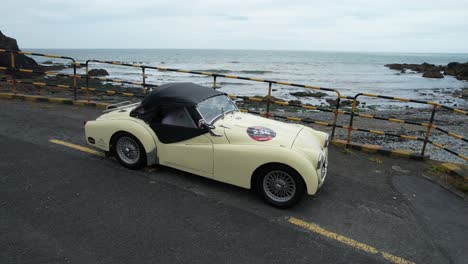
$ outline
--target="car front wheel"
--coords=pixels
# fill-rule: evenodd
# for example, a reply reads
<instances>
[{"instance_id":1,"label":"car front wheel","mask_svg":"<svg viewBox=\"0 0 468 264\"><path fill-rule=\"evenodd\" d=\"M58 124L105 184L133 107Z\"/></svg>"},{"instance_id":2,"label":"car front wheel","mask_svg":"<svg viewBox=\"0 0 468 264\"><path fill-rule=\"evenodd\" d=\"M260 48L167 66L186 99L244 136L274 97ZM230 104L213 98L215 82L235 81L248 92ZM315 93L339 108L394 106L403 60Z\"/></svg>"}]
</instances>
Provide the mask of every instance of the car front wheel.
<instances>
[{"instance_id":1,"label":"car front wheel","mask_svg":"<svg viewBox=\"0 0 468 264\"><path fill-rule=\"evenodd\" d=\"M270 166L260 171L260 175L257 179L257 183L256 185L257 189L266 202L278 208L288 208L293 206L300 201L305 191L305 185L300 175L295 170L283 165L278 165L274 166Z\"/></svg>"},{"instance_id":2,"label":"car front wheel","mask_svg":"<svg viewBox=\"0 0 468 264\"><path fill-rule=\"evenodd\" d=\"M132 135L125 133L117 136L115 141L114 148L115 155L118 161L125 167L131 169L138 169L143 168L146 164L146 154L144 148L138 139Z\"/></svg>"}]
</instances>

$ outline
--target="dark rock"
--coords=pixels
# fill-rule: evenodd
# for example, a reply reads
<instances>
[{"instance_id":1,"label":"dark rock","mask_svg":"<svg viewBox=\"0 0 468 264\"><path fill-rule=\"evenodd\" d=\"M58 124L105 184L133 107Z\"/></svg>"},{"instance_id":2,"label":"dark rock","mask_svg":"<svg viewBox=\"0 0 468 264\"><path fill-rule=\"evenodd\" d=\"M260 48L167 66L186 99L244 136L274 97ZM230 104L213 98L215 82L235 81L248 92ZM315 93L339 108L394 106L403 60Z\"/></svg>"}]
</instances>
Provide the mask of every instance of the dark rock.
<instances>
[{"instance_id":1,"label":"dark rock","mask_svg":"<svg viewBox=\"0 0 468 264\"><path fill-rule=\"evenodd\" d=\"M107 76L110 74L104 69L93 69L89 71L88 70L88 75L91 76Z\"/></svg>"},{"instance_id":2,"label":"dark rock","mask_svg":"<svg viewBox=\"0 0 468 264\"><path fill-rule=\"evenodd\" d=\"M284 100L273 96L270 97L271 101L280 101L284 102ZM263 96L257 95L253 97L257 98L261 98L263 100L268 100L268 96Z\"/></svg>"},{"instance_id":3,"label":"dark rock","mask_svg":"<svg viewBox=\"0 0 468 264\"><path fill-rule=\"evenodd\" d=\"M431 64L424 62L419 66L420 72L426 72L431 71L429 72L435 71L439 71L443 70L443 66L437 66L433 64Z\"/></svg>"},{"instance_id":4,"label":"dark rock","mask_svg":"<svg viewBox=\"0 0 468 264\"><path fill-rule=\"evenodd\" d=\"M49 65L53 64L53 62L49 60L48 61L42 62L42 64Z\"/></svg>"},{"instance_id":5,"label":"dark rock","mask_svg":"<svg viewBox=\"0 0 468 264\"><path fill-rule=\"evenodd\" d=\"M468 80L468 66L465 68L463 68L458 71L457 74L456 78L459 80Z\"/></svg>"},{"instance_id":6,"label":"dark rock","mask_svg":"<svg viewBox=\"0 0 468 264\"><path fill-rule=\"evenodd\" d=\"M300 92L292 92L289 94L294 96L301 97L311 97L320 98L325 96L328 94L321 92L316 92L302 91Z\"/></svg>"},{"instance_id":7,"label":"dark rock","mask_svg":"<svg viewBox=\"0 0 468 264\"><path fill-rule=\"evenodd\" d=\"M341 100L340 103L340 107L347 107L352 106L353 101L351 100ZM329 98L325 100L327 101L325 102L329 103L330 106L336 106L336 103L337 101L338 100ZM358 101L356 101L356 106L357 106L361 103Z\"/></svg>"},{"instance_id":8,"label":"dark rock","mask_svg":"<svg viewBox=\"0 0 468 264\"><path fill-rule=\"evenodd\" d=\"M337 101L336 99L328 98L324 100L331 106L336 106Z\"/></svg>"},{"instance_id":9,"label":"dark rock","mask_svg":"<svg viewBox=\"0 0 468 264\"><path fill-rule=\"evenodd\" d=\"M287 102L290 104L293 105L302 105L302 102L299 100L291 100Z\"/></svg>"},{"instance_id":10,"label":"dark rock","mask_svg":"<svg viewBox=\"0 0 468 264\"><path fill-rule=\"evenodd\" d=\"M40 68L44 71L57 71L62 70L68 68L64 65L56 64L58 65L54 65L46 66L42 65Z\"/></svg>"},{"instance_id":11,"label":"dark rock","mask_svg":"<svg viewBox=\"0 0 468 264\"><path fill-rule=\"evenodd\" d=\"M430 71L425 71L422 76L422 77L429 78L444 78L444 76L440 71L432 70Z\"/></svg>"},{"instance_id":12,"label":"dark rock","mask_svg":"<svg viewBox=\"0 0 468 264\"><path fill-rule=\"evenodd\" d=\"M346 107L347 106L352 106L353 102L352 100L343 100L340 102L340 106ZM358 101L356 101L356 106L357 106L361 103Z\"/></svg>"},{"instance_id":13,"label":"dark rock","mask_svg":"<svg viewBox=\"0 0 468 264\"><path fill-rule=\"evenodd\" d=\"M14 54L15 61L15 65L17 68L28 69L39 71L41 70L40 66L36 62L35 60L25 55L21 54ZM0 48L3 49L15 51L20 51L17 44L17 42L15 39L5 36L0 30ZM11 54L3 51L0 55L0 66L7 67L11 67ZM8 74L11 74L17 78L27 77L32 75L29 73L22 73L15 71L9 71Z\"/></svg>"},{"instance_id":14,"label":"dark rock","mask_svg":"<svg viewBox=\"0 0 468 264\"><path fill-rule=\"evenodd\" d=\"M449 62L445 68L444 73L446 75L456 76L455 77L459 80L468 80L468 62L466 63L450 62L450 64Z\"/></svg>"},{"instance_id":15,"label":"dark rock","mask_svg":"<svg viewBox=\"0 0 468 264\"><path fill-rule=\"evenodd\" d=\"M468 88L462 88L461 90L457 90L453 92L453 96L458 97L465 99L468 99Z\"/></svg>"},{"instance_id":16,"label":"dark rock","mask_svg":"<svg viewBox=\"0 0 468 264\"><path fill-rule=\"evenodd\" d=\"M392 64L386 64L385 67L387 67L393 70L397 70L401 71L404 70L403 66L402 64L394 63Z\"/></svg>"},{"instance_id":17,"label":"dark rock","mask_svg":"<svg viewBox=\"0 0 468 264\"><path fill-rule=\"evenodd\" d=\"M417 72L437 71L441 71L445 70L445 66L430 64L425 62L421 64L406 64L408 63L401 64L397 63L387 64L385 66L391 69L400 71L400 73L406 73L406 70L409 70Z\"/></svg>"}]
</instances>

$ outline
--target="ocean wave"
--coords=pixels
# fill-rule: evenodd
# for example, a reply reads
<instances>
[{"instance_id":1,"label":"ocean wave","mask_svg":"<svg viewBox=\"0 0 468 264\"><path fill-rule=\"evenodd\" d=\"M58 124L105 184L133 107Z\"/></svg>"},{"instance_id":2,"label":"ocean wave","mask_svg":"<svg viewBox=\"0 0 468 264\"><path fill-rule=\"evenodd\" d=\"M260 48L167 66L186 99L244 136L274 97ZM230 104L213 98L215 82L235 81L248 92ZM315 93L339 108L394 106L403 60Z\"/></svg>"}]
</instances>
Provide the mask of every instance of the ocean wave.
<instances>
[{"instance_id":1,"label":"ocean wave","mask_svg":"<svg viewBox=\"0 0 468 264\"><path fill-rule=\"evenodd\" d=\"M218 69L208 69L204 70L196 70L194 71L199 71L215 73L224 74L231 73L250 74L257 74L259 75L269 73L273 73L273 71L263 70L240 70L234 71L236 70Z\"/></svg>"},{"instance_id":2,"label":"ocean wave","mask_svg":"<svg viewBox=\"0 0 468 264\"><path fill-rule=\"evenodd\" d=\"M234 72L233 71L225 69L207 69L205 70L196 70L194 71L203 72L219 73L221 74L230 73Z\"/></svg>"},{"instance_id":3,"label":"ocean wave","mask_svg":"<svg viewBox=\"0 0 468 264\"><path fill-rule=\"evenodd\" d=\"M261 70L243 70L239 71L240 73L249 74L260 74L273 73L273 71Z\"/></svg>"},{"instance_id":4,"label":"ocean wave","mask_svg":"<svg viewBox=\"0 0 468 264\"><path fill-rule=\"evenodd\" d=\"M252 86L252 83L248 83L234 82L219 82L216 84L222 85L220 86L225 85L248 85Z\"/></svg>"}]
</instances>

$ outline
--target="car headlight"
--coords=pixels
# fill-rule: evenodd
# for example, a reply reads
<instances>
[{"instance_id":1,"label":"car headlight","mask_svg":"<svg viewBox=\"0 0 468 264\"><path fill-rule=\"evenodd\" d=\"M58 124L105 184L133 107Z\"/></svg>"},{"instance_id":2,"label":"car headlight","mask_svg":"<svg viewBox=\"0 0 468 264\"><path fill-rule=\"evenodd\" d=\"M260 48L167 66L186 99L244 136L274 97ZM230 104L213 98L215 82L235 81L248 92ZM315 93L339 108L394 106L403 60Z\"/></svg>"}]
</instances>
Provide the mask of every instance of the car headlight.
<instances>
[{"instance_id":1,"label":"car headlight","mask_svg":"<svg viewBox=\"0 0 468 264\"><path fill-rule=\"evenodd\" d=\"M327 148L329 146L330 142L330 136L328 133L326 136L324 147Z\"/></svg>"},{"instance_id":2,"label":"car headlight","mask_svg":"<svg viewBox=\"0 0 468 264\"><path fill-rule=\"evenodd\" d=\"M325 160L325 157L323 153L321 153L319 154L319 158L318 160L316 169L320 169L323 165Z\"/></svg>"}]
</instances>

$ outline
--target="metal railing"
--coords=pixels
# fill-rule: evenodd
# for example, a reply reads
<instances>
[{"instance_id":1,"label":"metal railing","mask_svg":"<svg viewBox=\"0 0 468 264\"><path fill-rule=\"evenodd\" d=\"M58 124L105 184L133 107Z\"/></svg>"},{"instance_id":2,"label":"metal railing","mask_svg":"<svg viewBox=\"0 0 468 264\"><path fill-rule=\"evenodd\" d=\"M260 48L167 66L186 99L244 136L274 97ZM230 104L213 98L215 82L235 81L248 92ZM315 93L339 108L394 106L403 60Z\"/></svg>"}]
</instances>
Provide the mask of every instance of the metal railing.
<instances>
[{"instance_id":1,"label":"metal railing","mask_svg":"<svg viewBox=\"0 0 468 264\"><path fill-rule=\"evenodd\" d=\"M0 53L10 53L11 67L0 67L0 71L43 74L47 76L53 76L69 78L73 80L72 85L58 84L52 84L45 82L30 82L16 79L0 78L0 82L6 82L12 84L12 92L17 93L16 84L21 83L41 87L53 87L73 91L73 100L77 100L77 91L85 93L88 101L91 99L91 93L103 93L109 95L117 95L139 97L144 97L148 92L159 85L146 83L148 70L166 71L173 72L207 76L213 78L213 88L216 89L219 78L224 78L266 83L268 84L267 96L263 98L237 95L230 95L231 98L260 103L264 103L267 107L265 112L246 110L242 110L267 117L318 125L332 127L331 138L336 136L335 130L338 128L347 130L346 142L350 145L353 131L358 131L373 134L400 138L407 140L415 140L424 143L419 155L424 155L428 144L433 145L466 161L468 157L429 139L433 129L463 142L468 142L467 138L454 132L449 131L434 124L434 118L438 109L445 109L457 114L468 115L466 110L455 108L434 102L366 93L359 93L353 96L343 96L337 89L272 80L214 73L203 71L196 71L136 64L125 63L116 61L88 60L84 63L78 63L70 57L0 49ZM427 123L416 122L408 120L357 113L358 98L362 96L411 103L430 105L432 108L430 117ZM279 85L331 92L336 95L335 105L330 108L296 103L273 99L272 92L273 85ZM73 74L67 74L50 71L17 68L15 62L15 54L38 56L70 60L73 67ZM355 127L353 125L355 117L367 118L395 123L426 127L424 137L405 135ZM138 82L104 77L94 77L89 75L89 63L108 64L141 69L142 81ZM333 113L332 123L319 120L274 114L271 110L271 105L289 106L309 110ZM97 80L97 81L141 86L143 89L131 92L90 87L90 80ZM347 99L352 100L351 111L340 111L341 99ZM336 124L339 114L351 117L347 125ZM85 66L85 74L76 74L77 66ZM77 85L77 79L85 79L85 85Z\"/></svg>"}]
</instances>

